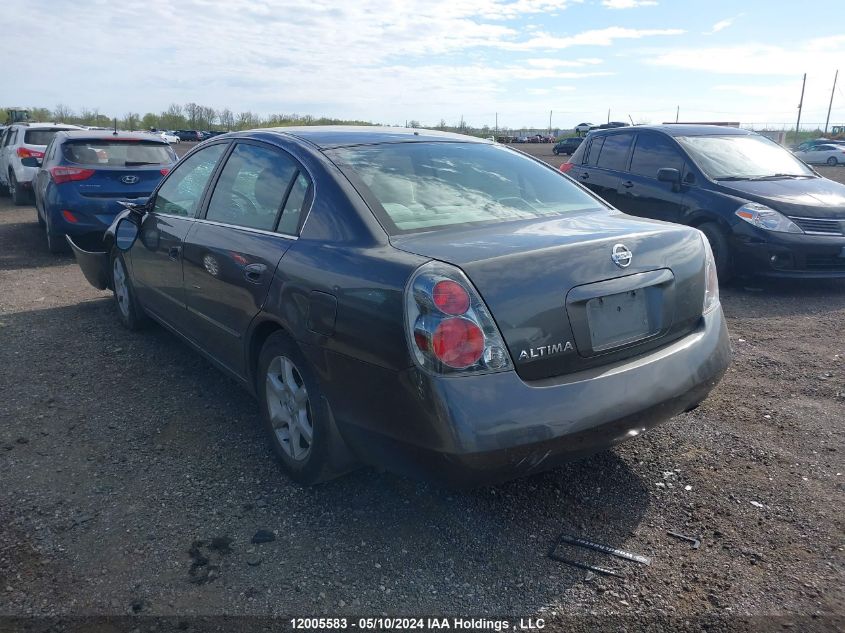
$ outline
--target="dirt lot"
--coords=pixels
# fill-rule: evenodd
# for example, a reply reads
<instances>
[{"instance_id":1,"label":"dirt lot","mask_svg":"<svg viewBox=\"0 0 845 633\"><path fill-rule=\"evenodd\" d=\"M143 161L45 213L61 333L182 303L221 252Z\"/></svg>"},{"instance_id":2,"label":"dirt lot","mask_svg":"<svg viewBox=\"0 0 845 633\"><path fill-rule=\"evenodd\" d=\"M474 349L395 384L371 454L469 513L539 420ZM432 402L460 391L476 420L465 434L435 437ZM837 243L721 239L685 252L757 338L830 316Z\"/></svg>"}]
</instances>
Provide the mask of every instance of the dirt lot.
<instances>
[{"instance_id":1,"label":"dirt lot","mask_svg":"<svg viewBox=\"0 0 845 633\"><path fill-rule=\"evenodd\" d=\"M641 624L657 616L785 616L783 621L757 620L762 631L817 614L819 631L836 628L827 615L845 616L843 495L845 482L845 282L779 284L722 290L735 355L732 367L712 396L700 407L625 445L553 472L492 488L456 493L366 469L317 488L303 489L280 475L260 430L254 403L246 393L160 327L132 335L119 327L109 295L89 287L71 258L50 256L32 210L0 200L0 615L152 614L157 615L371 615L388 614L540 617L628 615ZM650 567L603 557L594 561L624 571L626 578L595 576L546 558L549 545L564 531L652 557ZM669 529L701 538L699 550L666 534ZM254 545L250 540L259 529L274 531L276 541ZM587 630L589 620L568 620L567 630ZM548 145L522 147L555 160ZM845 182L845 167L829 173ZM683 618L665 629L682 630ZM791 630L807 630L809 619Z\"/></svg>"}]
</instances>

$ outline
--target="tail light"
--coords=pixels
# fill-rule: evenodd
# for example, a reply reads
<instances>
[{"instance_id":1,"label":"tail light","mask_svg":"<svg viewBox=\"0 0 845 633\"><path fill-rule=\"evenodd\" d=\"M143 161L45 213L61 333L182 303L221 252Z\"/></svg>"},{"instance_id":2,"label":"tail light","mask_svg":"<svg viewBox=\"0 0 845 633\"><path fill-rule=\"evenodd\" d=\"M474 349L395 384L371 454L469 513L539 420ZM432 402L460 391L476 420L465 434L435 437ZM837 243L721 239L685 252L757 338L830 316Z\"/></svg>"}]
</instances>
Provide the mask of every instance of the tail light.
<instances>
[{"instance_id":1,"label":"tail light","mask_svg":"<svg viewBox=\"0 0 845 633\"><path fill-rule=\"evenodd\" d=\"M55 184L60 184L72 181L78 181L85 180L91 177L95 174L95 170L89 169L60 166L53 166L49 170Z\"/></svg>"},{"instance_id":2,"label":"tail light","mask_svg":"<svg viewBox=\"0 0 845 633\"><path fill-rule=\"evenodd\" d=\"M719 305L719 285L715 259L709 241L705 235L701 232L701 236L705 251L705 292L702 310L702 314L707 314Z\"/></svg>"},{"instance_id":3,"label":"tail light","mask_svg":"<svg viewBox=\"0 0 845 633\"><path fill-rule=\"evenodd\" d=\"M512 363L497 326L477 292L460 269L440 262L428 262L415 272L406 289L406 321L409 344L413 355L421 367L434 373L446 374L488 373L504 371L512 368Z\"/></svg>"},{"instance_id":4,"label":"tail light","mask_svg":"<svg viewBox=\"0 0 845 633\"><path fill-rule=\"evenodd\" d=\"M39 158L39 159L44 157L44 152L39 151L30 149L25 147L18 147L16 151L17 156L22 159L27 158Z\"/></svg>"},{"instance_id":5,"label":"tail light","mask_svg":"<svg viewBox=\"0 0 845 633\"><path fill-rule=\"evenodd\" d=\"M77 223L78 221L77 217L70 211L68 210L62 210L62 215L64 219L71 223Z\"/></svg>"},{"instance_id":6,"label":"tail light","mask_svg":"<svg viewBox=\"0 0 845 633\"><path fill-rule=\"evenodd\" d=\"M566 162L567 163L562 163L559 168L560 172L567 173L574 167L574 163Z\"/></svg>"},{"instance_id":7,"label":"tail light","mask_svg":"<svg viewBox=\"0 0 845 633\"><path fill-rule=\"evenodd\" d=\"M168 168L164 168L160 169L161 176L165 176L169 173L170 169Z\"/></svg>"}]
</instances>

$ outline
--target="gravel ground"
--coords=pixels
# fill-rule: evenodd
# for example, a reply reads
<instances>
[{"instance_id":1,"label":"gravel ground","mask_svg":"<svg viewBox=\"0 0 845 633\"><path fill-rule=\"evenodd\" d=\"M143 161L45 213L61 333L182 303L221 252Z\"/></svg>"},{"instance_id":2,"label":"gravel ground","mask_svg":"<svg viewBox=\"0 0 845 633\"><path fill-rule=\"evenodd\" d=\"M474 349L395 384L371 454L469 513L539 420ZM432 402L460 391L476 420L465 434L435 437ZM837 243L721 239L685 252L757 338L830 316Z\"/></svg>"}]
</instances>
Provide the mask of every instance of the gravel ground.
<instances>
[{"instance_id":1,"label":"gravel ground","mask_svg":"<svg viewBox=\"0 0 845 633\"><path fill-rule=\"evenodd\" d=\"M132 335L119 326L108 294L89 287L71 257L50 256L31 207L13 207L7 197L0 202L0 615L377 615L382 614L544 617L625 615L642 624L659 615L683 618L668 629L681 630L683 619L700 616L819 616L818 630L833 630L829 616L845 616L843 501L845 463L845 282L801 283L722 289L735 355L733 366L710 398L700 407L629 443L550 473L474 491L457 493L367 469L315 488L300 488L281 475L262 436L254 402L234 383L160 327ZM580 556L625 572L625 578L595 576L546 558L548 548L563 531L652 557L650 567L606 557ZM699 550L666 534L669 529L701 538ZM569 620L567 630L589 630L596 621ZM259 530L271 531L274 541L257 544L250 542ZM773 620L756 620L763 631Z\"/></svg>"}]
</instances>

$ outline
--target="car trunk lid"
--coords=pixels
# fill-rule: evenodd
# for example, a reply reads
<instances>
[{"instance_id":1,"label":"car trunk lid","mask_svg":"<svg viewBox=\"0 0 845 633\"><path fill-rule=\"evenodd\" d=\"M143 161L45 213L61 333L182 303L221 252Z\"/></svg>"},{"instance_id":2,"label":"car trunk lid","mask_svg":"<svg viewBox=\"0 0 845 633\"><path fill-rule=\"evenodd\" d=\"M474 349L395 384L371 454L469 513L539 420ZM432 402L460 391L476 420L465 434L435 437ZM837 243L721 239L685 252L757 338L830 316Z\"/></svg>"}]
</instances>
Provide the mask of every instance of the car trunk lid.
<instances>
[{"instance_id":1,"label":"car trunk lid","mask_svg":"<svg viewBox=\"0 0 845 633\"><path fill-rule=\"evenodd\" d=\"M391 243L400 249L458 266L467 274L487 305L500 330L520 376L526 380L539 380L607 364L658 347L691 331L700 322L704 288L704 247L699 233L690 228L613 213L589 212L562 217L511 222L505 230L502 224L392 236ZM611 256L620 244L633 254L626 267L615 263Z\"/></svg>"}]
</instances>

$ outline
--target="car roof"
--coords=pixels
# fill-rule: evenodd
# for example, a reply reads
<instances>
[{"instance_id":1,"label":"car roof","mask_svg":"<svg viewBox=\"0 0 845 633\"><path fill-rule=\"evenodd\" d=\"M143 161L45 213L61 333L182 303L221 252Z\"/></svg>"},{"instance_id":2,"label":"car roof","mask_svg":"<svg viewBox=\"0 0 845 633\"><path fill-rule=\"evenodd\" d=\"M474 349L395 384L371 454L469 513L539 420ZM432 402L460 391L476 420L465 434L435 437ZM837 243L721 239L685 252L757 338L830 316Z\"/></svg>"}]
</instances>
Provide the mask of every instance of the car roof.
<instances>
[{"instance_id":1,"label":"car roof","mask_svg":"<svg viewBox=\"0 0 845 633\"><path fill-rule=\"evenodd\" d=\"M38 129L59 127L71 130L78 130L83 129L76 125L72 124L38 122L20 122L11 124L11 126L20 126L29 129Z\"/></svg>"},{"instance_id":2,"label":"car roof","mask_svg":"<svg viewBox=\"0 0 845 633\"><path fill-rule=\"evenodd\" d=\"M403 142L468 142L492 144L489 140L459 134L423 129L380 126L296 126L259 129L249 131L296 137L321 149L328 149L346 146Z\"/></svg>"},{"instance_id":3,"label":"car roof","mask_svg":"<svg viewBox=\"0 0 845 633\"><path fill-rule=\"evenodd\" d=\"M113 130L81 130L62 131L57 134L69 140L92 140L96 139L115 140L124 140L128 139L137 140L144 140L163 143L166 143L158 134L146 132L124 132L118 131L116 135Z\"/></svg>"},{"instance_id":4,"label":"car roof","mask_svg":"<svg viewBox=\"0 0 845 633\"><path fill-rule=\"evenodd\" d=\"M680 136L705 136L748 135L753 134L753 132L734 127L709 125L679 124L670 124L666 125L651 125L631 126L590 131L590 135L621 133L645 130L655 131L663 133L673 137Z\"/></svg>"}]
</instances>

